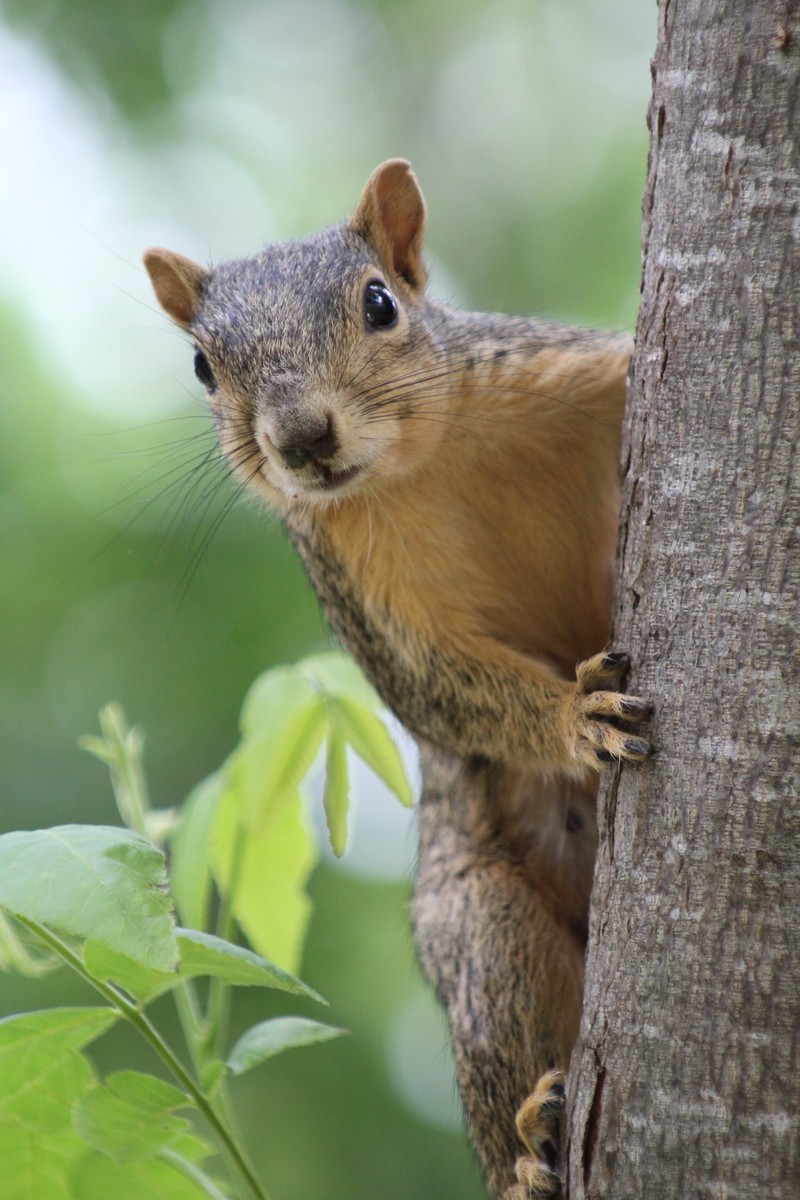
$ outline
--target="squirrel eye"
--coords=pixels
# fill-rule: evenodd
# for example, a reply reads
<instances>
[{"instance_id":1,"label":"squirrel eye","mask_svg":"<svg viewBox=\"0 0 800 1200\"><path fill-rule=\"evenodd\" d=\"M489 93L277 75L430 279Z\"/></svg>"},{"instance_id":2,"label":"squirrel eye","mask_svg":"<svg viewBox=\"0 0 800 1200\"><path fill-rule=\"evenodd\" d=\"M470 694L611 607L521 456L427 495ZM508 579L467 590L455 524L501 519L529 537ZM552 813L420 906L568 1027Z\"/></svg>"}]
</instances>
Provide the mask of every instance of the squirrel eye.
<instances>
[{"instance_id":1,"label":"squirrel eye","mask_svg":"<svg viewBox=\"0 0 800 1200\"><path fill-rule=\"evenodd\" d=\"M398 307L397 302L392 294L384 284L375 281L367 284L364 295L364 311L367 324L375 328L388 328L396 324L398 317Z\"/></svg>"},{"instance_id":2,"label":"squirrel eye","mask_svg":"<svg viewBox=\"0 0 800 1200\"><path fill-rule=\"evenodd\" d=\"M217 382L208 360L202 350L196 349L194 359L194 372L197 378L200 382L209 392L213 392L217 386Z\"/></svg>"}]
</instances>

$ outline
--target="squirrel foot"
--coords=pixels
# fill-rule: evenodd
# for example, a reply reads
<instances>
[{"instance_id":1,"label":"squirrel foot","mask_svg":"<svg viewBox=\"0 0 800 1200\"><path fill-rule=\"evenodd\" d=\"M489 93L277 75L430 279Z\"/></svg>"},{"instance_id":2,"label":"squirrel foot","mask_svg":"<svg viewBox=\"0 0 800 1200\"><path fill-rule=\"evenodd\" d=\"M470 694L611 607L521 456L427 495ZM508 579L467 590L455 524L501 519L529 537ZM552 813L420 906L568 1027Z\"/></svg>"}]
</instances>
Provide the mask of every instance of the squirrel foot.
<instances>
[{"instance_id":1,"label":"squirrel foot","mask_svg":"<svg viewBox=\"0 0 800 1200\"><path fill-rule=\"evenodd\" d=\"M574 757L578 762L595 770L601 770L613 763L622 761L641 762L650 754L651 748L649 741L635 733L633 728L652 714L653 706L649 701L624 694L618 690L630 665L629 657L623 652L610 651L597 654L576 667L577 694L573 700Z\"/></svg>"},{"instance_id":2,"label":"squirrel foot","mask_svg":"<svg viewBox=\"0 0 800 1200\"><path fill-rule=\"evenodd\" d=\"M516 1126L520 1138L530 1152L516 1160L515 1171L518 1181L504 1192L503 1200L555 1200L562 1195L562 1179L554 1168L560 1121L565 1105L563 1074L560 1070L550 1070L540 1078L534 1090L523 1103L516 1115Z\"/></svg>"}]
</instances>

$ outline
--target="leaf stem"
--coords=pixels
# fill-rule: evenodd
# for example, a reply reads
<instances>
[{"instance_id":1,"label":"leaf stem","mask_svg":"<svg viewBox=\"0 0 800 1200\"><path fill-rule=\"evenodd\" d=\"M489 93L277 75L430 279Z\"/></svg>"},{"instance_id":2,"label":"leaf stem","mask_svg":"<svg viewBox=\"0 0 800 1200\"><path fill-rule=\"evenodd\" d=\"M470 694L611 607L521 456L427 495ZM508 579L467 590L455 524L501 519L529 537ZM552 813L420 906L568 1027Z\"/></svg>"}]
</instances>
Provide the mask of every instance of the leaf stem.
<instances>
[{"instance_id":1,"label":"leaf stem","mask_svg":"<svg viewBox=\"0 0 800 1200\"><path fill-rule=\"evenodd\" d=\"M220 900L216 926L216 935L228 941L232 941L235 927L234 907L246 846L246 832L244 824L238 823L231 856L228 886L224 892L220 887ZM230 987L222 978L212 978L210 982L207 1007L207 1018L213 1040L211 1049L216 1058L223 1057L223 1047L227 1032L230 1010Z\"/></svg>"},{"instance_id":2,"label":"leaf stem","mask_svg":"<svg viewBox=\"0 0 800 1200\"><path fill-rule=\"evenodd\" d=\"M212 1200L230 1200L220 1190L212 1179L193 1163L175 1152L165 1148L160 1152L159 1157L194 1183Z\"/></svg>"},{"instance_id":3,"label":"leaf stem","mask_svg":"<svg viewBox=\"0 0 800 1200\"><path fill-rule=\"evenodd\" d=\"M29 918L18 917L19 922L38 938L102 996L117 1012L134 1026L186 1091L214 1131L227 1155L255 1200L269 1200L244 1153L213 1106L147 1016L112 984L93 977L75 952L48 928Z\"/></svg>"},{"instance_id":4,"label":"leaf stem","mask_svg":"<svg viewBox=\"0 0 800 1200\"><path fill-rule=\"evenodd\" d=\"M207 1037L205 1020L200 1008L195 990L190 980L183 980L172 991L179 1019L195 1072L199 1077L207 1057L203 1049Z\"/></svg>"},{"instance_id":5,"label":"leaf stem","mask_svg":"<svg viewBox=\"0 0 800 1200\"><path fill-rule=\"evenodd\" d=\"M110 702L100 712L99 717L102 731L113 758L109 763L112 786L119 811L123 821L127 827L143 836L148 838L146 815L150 809L150 804L142 760L143 738L137 729L129 727L121 706L115 702Z\"/></svg>"}]
</instances>

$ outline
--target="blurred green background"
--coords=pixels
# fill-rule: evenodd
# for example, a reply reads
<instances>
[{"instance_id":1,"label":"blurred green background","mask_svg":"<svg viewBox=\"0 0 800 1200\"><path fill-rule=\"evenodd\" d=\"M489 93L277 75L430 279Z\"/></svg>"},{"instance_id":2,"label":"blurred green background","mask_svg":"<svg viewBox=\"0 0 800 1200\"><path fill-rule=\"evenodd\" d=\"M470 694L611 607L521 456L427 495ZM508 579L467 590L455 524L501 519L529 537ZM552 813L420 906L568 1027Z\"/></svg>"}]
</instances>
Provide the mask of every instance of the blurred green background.
<instances>
[{"instance_id":1,"label":"blurred green background","mask_svg":"<svg viewBox=\"0 0 800 1200\"><path fill-rule=\"evenodd\" d=\"M412 159L429 204L428 256L434 293L462 306L537 313L609 327L633 327L638 296L640 207L647 148L645 120L656 13L639 0L376 0L138 0L9 0L0 7L0 372L0 638L1 829L117 819L103 769L74 746L78 734L96 729L96 709L113 697L147 730L151 786L159 806L177 802L233 748L240 699L258 671L324 644L327 636L315 601L280 529L250 502L236 502L217 458L187 342L156 310L139 259L145 245L164 244L203 261L250 253L266 241L306 234L347 214L374 164L393 154ZM407 911L414 854L413 825L369 776L361 774L352 849L340 864L325 853L310 886L315 904L302 975L331 1000L330 1020L353 1030L349 1039L285 1055L236 1083L254 1154L274 1198L478 1198L483 1188L461 1129L443 1023L414 966ZM40 984L0 975L0 1013L76 1000L82 992L61 973ZM144 1061L138 1045L120 1032L98 1044L100 1066ZM287 1006L244 994L238 1016L242 1025Z\"/></svg>"}]
</instances>

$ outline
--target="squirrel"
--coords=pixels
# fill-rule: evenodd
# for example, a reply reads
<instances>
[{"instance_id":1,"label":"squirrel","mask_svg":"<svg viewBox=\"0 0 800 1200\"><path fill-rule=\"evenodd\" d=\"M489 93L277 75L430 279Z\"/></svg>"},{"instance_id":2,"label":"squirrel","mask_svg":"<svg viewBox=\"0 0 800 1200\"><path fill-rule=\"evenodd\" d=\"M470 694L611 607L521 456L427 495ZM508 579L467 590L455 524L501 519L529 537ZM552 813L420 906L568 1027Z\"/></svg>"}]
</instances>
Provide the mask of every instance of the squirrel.
<instances>
[{"instance_id":1,"label":"squirrel","mask_svg":"<svg viewBox=\"0 0 800 1200\"><path fill-rule=\"evenodd\" d=\"M426 209L416 177L405 160L392 158L371 173L352 219L310 238L269 246L254 257L205 268L172 251L150 248L143 257L158 301L193 341L195 374L206 390L221 447L234 473L259 493L285 524L335 632L421 748L420 851L413 912L419 957L449 1016L462 1100L491 1196L508 1200L559 1195L557 1144L565 1071L580 1019L588 908L596 839L595 774L612 763L643 761L650 749L638 726L652 712L648 701L621 692L627 656L608 650L619 497L619 447L631 338L518 317L455 311L428 298L422 248Z\"/></svg>"}]
</instances>

